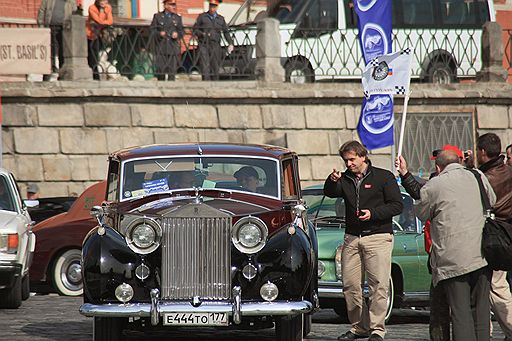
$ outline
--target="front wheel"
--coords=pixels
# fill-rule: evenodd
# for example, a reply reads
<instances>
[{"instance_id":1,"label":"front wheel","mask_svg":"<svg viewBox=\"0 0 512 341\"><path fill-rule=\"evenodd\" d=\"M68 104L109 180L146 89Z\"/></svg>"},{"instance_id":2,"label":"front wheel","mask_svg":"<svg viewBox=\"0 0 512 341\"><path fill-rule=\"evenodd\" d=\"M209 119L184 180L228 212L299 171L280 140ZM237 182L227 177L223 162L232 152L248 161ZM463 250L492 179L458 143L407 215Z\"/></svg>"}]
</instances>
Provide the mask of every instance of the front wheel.
<instances>
[{"instance_id":1,"label":"front wheel","mask_svg":"<svg viewBox=\"0 0 512 341\"><path fill-rule=\"evenodd\" d=\"M78 249L72 249L64 252L57 258L54 264L51 277L53 278L53 283L55 288L60 295L69 296L80 296L83 292L83 284L81 270L81 251Z\"/></svg>"},{"instance_id":2,"label":"front wheel","mask_svg":"<svg viewBox=\"0 0 512 341\"><path fill-rule=\"evenodd\" d=\"M303 315L301 314L296 316L290 317L282 317L276 321L276 341L303 341Z\"/></svg>"},{"instance_id":3,"label":"front wheel","mask_svg":"<svg viewBox=\"0 0 512 341\"><path fill-rule=\"evenodd\" d=\"M109 317L94 317L93 326L93 341L121 341L122 337L123 322L123 318Z\"/></svg>"}]
</instances>

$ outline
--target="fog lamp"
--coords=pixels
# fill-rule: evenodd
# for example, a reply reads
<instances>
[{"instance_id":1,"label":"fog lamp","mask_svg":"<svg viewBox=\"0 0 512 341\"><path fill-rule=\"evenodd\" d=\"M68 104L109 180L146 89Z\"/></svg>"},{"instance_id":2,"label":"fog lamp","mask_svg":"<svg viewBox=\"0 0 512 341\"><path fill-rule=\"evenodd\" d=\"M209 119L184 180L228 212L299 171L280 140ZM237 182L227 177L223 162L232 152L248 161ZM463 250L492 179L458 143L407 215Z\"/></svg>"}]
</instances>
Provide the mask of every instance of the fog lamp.
<instances>
[{"instance_id":1,"label":"fog lamp","mask_svg":"<svg viewBox=\"0 0 512 341\"><path fill-rule=\"evenodd\" d=\"M129 301L133 298L134 293L133 289L129 284L125 283L123 283L116 288L115 293L116 298L120 301L124 303L128 302Z\"/></svg>"},{"instance_id":2,"label":"fog lamp","mask_svg":"<svg viewBox=\"0 0 512 341\"><path fill-rule=\"evenodd\" d=\"M274 301L277 297L279 293L279 291L276 285L270 282L269 282L261 286L260 293L261 297L266 301L270 302Z\"/></svg>"},{"instance_id":3,"label":"fog lamp","mask_svg":"<svg viewBox=\"0 0 512 341\"><path fill-rule=\"evenodd\" d=\"M326 270L325 265L322 261L318 261L318 278L321 278L325 272Z\"/></svg>"},{"instance_id":4,"label":"fog lamp","mask_svg":"<svg viewBox=\"0 0 512 341\"><path fill-rule=\"evenodd\" d=\"M254 265L250 264L247 264L243 269L243 271L242 272L244 277L249 280L253 279L256 275L257 273L257 269Z\"/></svg>"}]
</instances>

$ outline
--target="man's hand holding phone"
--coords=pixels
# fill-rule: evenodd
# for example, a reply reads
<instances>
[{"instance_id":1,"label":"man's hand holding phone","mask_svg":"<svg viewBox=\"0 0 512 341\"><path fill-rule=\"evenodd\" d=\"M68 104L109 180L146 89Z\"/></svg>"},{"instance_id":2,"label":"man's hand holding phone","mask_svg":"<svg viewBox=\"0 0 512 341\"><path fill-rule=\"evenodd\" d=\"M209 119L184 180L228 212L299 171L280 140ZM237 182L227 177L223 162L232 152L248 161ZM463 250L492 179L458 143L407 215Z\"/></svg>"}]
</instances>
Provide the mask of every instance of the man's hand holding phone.
<instances>
[{"instance_id":1,"label":"man's hand holding phone","mask_svg":"<svg viewBox=\"0 0 512 341\"><path fill-rule=\"evenodd\" d=\"M367 221L370 220L371 216L371 214L370 210L366 209L362 209L358 211L358 218L363 221Z\"/></svg>"}]
</instances>

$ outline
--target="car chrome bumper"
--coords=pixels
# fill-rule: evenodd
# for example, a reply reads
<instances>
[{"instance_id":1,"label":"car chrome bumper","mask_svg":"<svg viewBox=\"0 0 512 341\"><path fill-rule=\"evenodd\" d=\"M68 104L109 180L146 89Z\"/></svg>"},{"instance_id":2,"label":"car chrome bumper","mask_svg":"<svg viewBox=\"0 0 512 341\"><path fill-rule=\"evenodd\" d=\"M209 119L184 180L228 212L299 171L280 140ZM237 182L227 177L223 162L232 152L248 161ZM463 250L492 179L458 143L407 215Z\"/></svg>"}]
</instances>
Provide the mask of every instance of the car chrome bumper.
<instances>
[{"instance_id":1,"label":"car chrome bumper","mask_svg":"<svg viewBox=\"0 0 512 341\"><path fill-rule=\"evenodd\" d=\"M310 312L313 308L312 303L306 300L300 301L284 301L245 303L239 301L236 295L233 302L204 302L195 308L190 302L177 302L159 301L157 297L158 292L152 289L152 303L102 304L94 304L86 303L80 306L79 312L83 315L90 317L151 317L151 323L157 326L160 317L167 313L226 313L230 316L233 316L233 320L236 324L240 323L241 316L273 316L296 315Z\"/></svg>"},{"instance_id":2,"label":"car chrome bumper","mask_svg":"<svg viewBox=\"0 0 512 341\"><path fill-rule=\"evenodd\" d=\"M319 281L318 284L318 294L319 298L344 298L343 288L343 284L340 282L323 281Z\"/></svg>"}]
</instances>

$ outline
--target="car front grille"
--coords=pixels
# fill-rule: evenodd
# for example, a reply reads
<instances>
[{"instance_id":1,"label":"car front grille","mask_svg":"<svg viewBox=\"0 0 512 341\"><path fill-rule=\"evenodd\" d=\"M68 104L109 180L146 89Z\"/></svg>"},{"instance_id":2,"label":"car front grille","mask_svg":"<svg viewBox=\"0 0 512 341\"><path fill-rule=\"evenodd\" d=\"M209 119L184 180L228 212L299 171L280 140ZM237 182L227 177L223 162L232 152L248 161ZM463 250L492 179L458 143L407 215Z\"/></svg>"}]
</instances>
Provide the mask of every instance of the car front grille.
<instances>
[{"instance_id":1,"label":"car front grille","mask_svg":"<svg viewBox=\"0 0 512 341\"><path fill-rule=\"evenodd\" d=\"M231 231L232 221L231 216L202 203L191 203L164 215L162 222L163 231L162 252L162 270L161 295L162 299L175 300L189 300L197 296L204 300L225 300L231 298Z\"/></svg>"}]
</instances>

